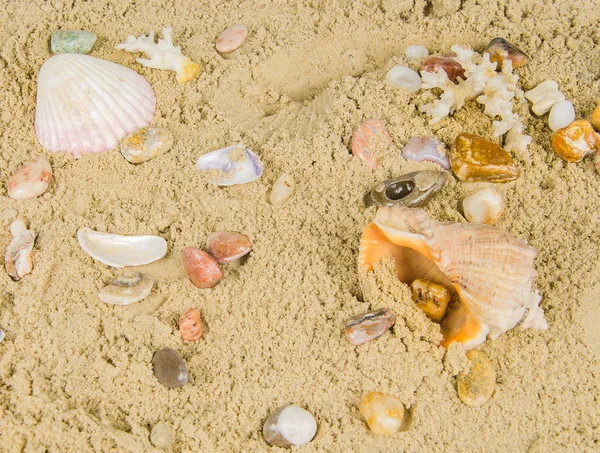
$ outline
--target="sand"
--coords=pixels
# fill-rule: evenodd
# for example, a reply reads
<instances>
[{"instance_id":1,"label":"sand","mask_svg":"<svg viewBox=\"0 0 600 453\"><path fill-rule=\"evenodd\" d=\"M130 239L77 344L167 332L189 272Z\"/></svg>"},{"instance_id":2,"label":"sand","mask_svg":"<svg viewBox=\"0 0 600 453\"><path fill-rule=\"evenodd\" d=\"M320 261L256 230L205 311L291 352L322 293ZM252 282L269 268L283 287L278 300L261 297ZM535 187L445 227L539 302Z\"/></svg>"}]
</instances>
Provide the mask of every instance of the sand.
<instances>
[{"instance_id":1,"label":"sand","mask_svg":"<svg viewBox=\"0 0 600 453\"><path fill-rule=\"evenodd\" d=\"M268 415L285 404L298 404L313 413L319 426L316 438L299 452L494 451L521 452L598 451L600 439L600 350L599 177L590 158L568 165L552 152L547 118L535 118L524 103L516 107L534 140L525 156L515 158L523 173L518 181L496 185L507 205L498 225L539 249L534 286L542 292L549 331L514 329L479 347L492 359L498 377L493 399L481 408L466 407L456 395L456 376L467 364L462 346L441 349L439 328L414 307L407 287L395 279L389 259L360 284L356 263L360 233L376 212L361 206L362 194L380 180L436 165L403 161L398 152L412 135L435 135L449 145L462 130L492 139L492 123L475 101L432 127L417 107L433 98L429 92L407 93L384 82L390 67L406 62L402 54L408 44L423 44L433 53L446 53L455 42L479 51L496 35L511 40L533 57L518 73L525 91L546 79L555 79L580 118L589 118L600 90L599 8L598 2L480 1L266 1L222 2L210 1L9 1L0 13L0 180L0 210L15 209L37 233L33 272L17 283L0 271L0 326L7 334L0 346L0 450L8 452L160 451L150 443L152 426L169 423L175 435L171 451L236 452L279 451L266 445L260 431ZM170 128L176 143L168 153L134 167L115 150L78 159L45 151L37 142L33 126L37 72L49 53L50 34L58 28L91 30L99 36L91 55L129 66L144 76L156 91L157 109L152 125ZM127 307L108 306L98 299L98 290L123 272L93 260L79 248L75 233L80 226L121 234L161 234L170 247L165 259L141 268L158 282L150 298ZM251 237L255 248L244 265L225 267L223 281L210 291L194 288L182 269L181 252L185 246L203 247L208 234L221 230L239 231ZM133 54L113 49L128 35L158 31L171 24L175 43L202 67L200 77L182 86L176 84L174 73L142 67ZM262 179L245 185L222 188L206 184L193 166L198 155L242 141L266 164ZM395 394L413 412L413 427L388 439L370 434L357 408L368 390ZM5 182L23 163L40 155L51 161L55 179L43 197L18 202L6 196ZM349 153L349 142L356 125L371 116L385 120L394 146L383 153L380 165L374 171ZM341 333L347 318L382 306L394 310L398 319L391 333L360 347L351 346ZM152 353L163 346L177 349L188 366L190 382L180 390L161 387L151 370ZM461 199L486 184L465 184L452 177L426 209L438 220L462 221ZM236 22L249 26L249 38L239 50L223 58L213 49L217 35ZM205 336L196 343L182 343L177 327L179 314L196 306L205 320ZM273 182L284 172L293 176L297 188L288 203L275 208L266 202ZM0 223L0 249L10 243L9 218Z\"/></svg>"}]
</instances>

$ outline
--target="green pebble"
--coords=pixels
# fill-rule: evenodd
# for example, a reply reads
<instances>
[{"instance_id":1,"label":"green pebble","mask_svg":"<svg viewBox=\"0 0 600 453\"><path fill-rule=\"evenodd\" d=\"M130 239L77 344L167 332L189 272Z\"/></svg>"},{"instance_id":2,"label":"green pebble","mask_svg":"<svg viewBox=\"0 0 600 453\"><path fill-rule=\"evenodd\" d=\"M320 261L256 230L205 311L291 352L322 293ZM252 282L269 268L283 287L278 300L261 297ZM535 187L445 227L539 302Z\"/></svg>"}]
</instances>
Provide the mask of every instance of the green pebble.
<instances>
[{"instance_id":1,"label":"green pebble","mask_svg":"<svg viewBox=\"0 0 600 453\"><path fill-rule=\"evenodd\" d=\"M96 34L88 31L66 30L58 30L52 34L51 41L51 49L54 54L63 53L71 53L88 54L91 50L97 38Z\"/></svg>"}]
</instances>

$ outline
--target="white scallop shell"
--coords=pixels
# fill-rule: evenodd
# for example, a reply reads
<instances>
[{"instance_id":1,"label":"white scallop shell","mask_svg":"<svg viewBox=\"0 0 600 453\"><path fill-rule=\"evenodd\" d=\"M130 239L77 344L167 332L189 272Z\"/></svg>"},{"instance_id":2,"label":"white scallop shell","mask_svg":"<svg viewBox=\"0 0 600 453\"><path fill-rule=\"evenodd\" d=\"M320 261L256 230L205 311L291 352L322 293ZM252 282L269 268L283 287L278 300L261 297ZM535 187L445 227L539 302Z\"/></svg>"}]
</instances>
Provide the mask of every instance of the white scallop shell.
<instances>
[{"instance_id":1,"label":"white scallop shell","mask_svg":"<svg viewBox=\"0 0 600 453\"><path fill-rule=\"evenodd\" d=\"M158 260L165 256L167 249L167 244L165 240L158 236L147 235L141 236L126 236L93 231L88 228L80 228L77 233L78 242L83 250L95 259L103 263L113 267L119 268L127 266L135 266L147 264Z\"/></svg>"},{"instance_id":2,"label":"white scallop shell","mask_svg":"<svg viewBox=\"0 0 600 453\"><path fill-rule=\"evenodd\" d=\"M39 71L35 124L36 135L41 145L52 152L65 151L70 153L75 157L80 157L83 152L102 152L116 147L126 135L142 127L148 126L154 115L155 103L155 96L151 86L144 78L132 70L111 62L81 54L65 54L56 55L46 60Z\"/></svg>"},{"instance_id":3,"label":"white scallop shell","mask_svg":"<svg viewBox=\"0 0 600 453\"><path fill-rule=\"evenodd\" d=\"M203 171L216 171L215 178L208 181L209 183L221 186L225 186L248 183L257 179L262 175L263 169L263 165L258 156L250 150L241 145L236 145L210 152L201 156L196 163L198 170Z\"/></svg>"}]
</instances>

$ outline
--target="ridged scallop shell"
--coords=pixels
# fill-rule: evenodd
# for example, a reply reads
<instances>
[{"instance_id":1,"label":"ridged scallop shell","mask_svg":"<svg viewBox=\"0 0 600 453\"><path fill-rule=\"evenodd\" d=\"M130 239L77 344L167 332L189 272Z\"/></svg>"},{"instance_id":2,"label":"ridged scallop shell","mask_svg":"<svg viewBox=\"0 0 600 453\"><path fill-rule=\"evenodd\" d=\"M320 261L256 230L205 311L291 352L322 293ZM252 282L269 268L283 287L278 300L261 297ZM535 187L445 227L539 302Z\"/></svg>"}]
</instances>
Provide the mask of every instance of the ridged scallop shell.
<instances>
[{"instance_id":1,"label":"ridged scallop shell","mask_svg":"<svg viewBox=\"0 0 600 453\"><path fill-rule=\"evenodd\" d=\"M488 334L493 338L517 325L523 318L527 309L530 309L520 326L544 329L548 328L542 310L538 305L542 298L531 288L535 273L533 263L538 251L500 229L486 225L448 222L438 222L421 209L413 209L401 206L380 208L373 223L366 227L361 240L359 260L359 266L368 271L388 253L395 257L398 278L409 284L416 278L425 278L447 286L458 294L466 315L466 321L461 331L451 338L446 338L442 344L446 346L453 341L463 342L467 349L483 342Z\"/></svg>"},{"instance_id":2,"label":"ridged scallop shell","mask_svg":"<svg viewBox=\"0 0 600 453\"><path fill-rule=\"evenodd\" d=\"M78 242L83 250L95 259L103 263L116 268L128 266L135 266L147 264L158 260L165 256L167 249L167 243L162 237L149 235L139 236L126 236L93 231L89 228L80 228L77 233Z\"/></svg>"},{"instance_id":3,"label":"ridged scallop shell","mask_svg":"<svg viewBox=\"0 0 600 453\"><path fill-rule=\"evenodd\" d=\"M80 157L83 152L102 152L116 147L126 135L149 124L153 117L155 108L155 96L151 86L144 78L132 70L108 61L80 54L58 54L48 59L42 66L39 73L35 123L35 129L38 140L43 147L53 152L64 151L71 153L75 157Z\"/></svg>"}]
</instances>

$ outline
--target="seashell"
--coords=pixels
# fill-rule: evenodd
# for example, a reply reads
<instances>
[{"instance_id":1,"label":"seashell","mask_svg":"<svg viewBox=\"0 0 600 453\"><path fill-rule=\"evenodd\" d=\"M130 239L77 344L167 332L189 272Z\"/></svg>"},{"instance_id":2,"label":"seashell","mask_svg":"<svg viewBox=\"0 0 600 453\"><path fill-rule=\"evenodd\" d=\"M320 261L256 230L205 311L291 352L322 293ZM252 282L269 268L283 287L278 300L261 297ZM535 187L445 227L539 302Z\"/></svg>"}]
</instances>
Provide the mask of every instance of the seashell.
<instances>
[{"instance_id":1,"label":"seashell","mask_svg":"<svg viewBox=\"0 0 600 453\"><path fill-rule=\"evenodd\" d=\"M370 392L364 396L360 404L360 411L372 432L379 435L390 436L401 430L406 430L409 426L409 417L405 408L401 401L394 396L378 392Z\"/></svg>"},{"instance_id":2,"label":"seashell","mask_svg":"<svg viewBox=\"0 0 600 453\"><path fill-rule=\"evenodd\" d=\"M245 25L241 24L237 24L228 28L221 33L217 38L215 47L217 51L224 53L231 52L235 50L241 46L245 40L248 34L248 29Z\"/></svg>"},{"instance_id":3,"label":"seashell","mask_svg":"<svg viewBox=\"0 0 600 453\"><path fill-rule=\"evenodd\" d=\"M35 240L35 233L31 230L25 230L16 235L9 244L5 253L5 270L14 282L19 280L32 271L33 267L32 256L32 251Z\"/></svg>"},{"instance_id":4,"label":"seashell","mask_svg":"<svg viewBox=\"0 0 600 453\"><path fill-rule=\"evenodd\" d=\"M398 65L391 68L386 75L386 80L394 86L412 92L416 92L421 88L422 82L421 76L415 71L403 65Z\"/></svg>"},{"instance_id":5,"label":"seashell","mask_svg":"<svg viewBox=\"0 0 600 453\"><path fill-rule=\"evenodd\" d=\"M600 131L600 101L593 111L591 117L591 122L595 129L599 131Z\"/></svg>"},{"instance_id":6,"label":"seashell","mask_svg":"<svg viewBox=\"0 0 600 453\"><path fill-rule=\"evenodd\" d=\"M517 179L520 173L509 154L496 144L475 135L466 133L461 133L457 137L450 151L449 156L451 167L454 173L459 180L469 182L485 181L499 183L508 182Z\"/></svg>"},{"instance_id":7,"label":"seashell","mask_svg":"<svg viewBox=\"0 0 600 453\"><path fill-rule=\"evenodd\" d=\"M503 206L503 199L499 192L492 188L484 188L466 197L463 201L463 208L466 220L470 222L492 225L496 224L502 214Z\"/></svg>"},{"instance_id":8,"label":"seashell","mask_svg":"<svg viewBox=\"0 0 600 453\"><path fill-rule=\"evenodd\" d=\"M525 53L506 40L498 37L491 40L484 52L489 54L490 62L496 62L498 65L496 69L501 70L504 61L507 60L511 61L512 69L516 69L526 65L529 59Z\"/></svg>"},{"instance_id":9,"label":"seashell","mask_svg":"<svg viewBox=\"0 0 600 453\"><path fill-rule=\"evenodd\" d=\"M562 128L569 126L575 119L575 112L573 104L569 101L565 100L561 100L554 104L551 109L548 120L550 129L554 132Z\"/></svg>"},{"instance_id":10,"label":"seashell","mask_svg":"<svg viewBox=\"0 0 600 453\"><path fill-rule=\"evenodd\" d=\"M253 246L247 235L235 232L214 232L207 239L207 252L220 264L228 264L242 257L250 252Z\"/></svg>"},{"instance_id":11,"label":"seashell","mask_svg":"<svg viewBox=\"0 0 600 453\"><path fill-rule=\"evenodd\" d=\"M152 278L137 271L131 271L126 273L114 280L100 291L99 297L104 303L115 305L128 305L142 300L150 294L154 283Z\"/></svg>"},{"instance_id":12,"label":"seashell","mask_svg":"<svg viewBox=\"0 0 600 453\"><path fill-rule=\"evenodd\" d=\"M381 148L386 148L392 145L391 139L383 121L375 118L371 118L361 123L354 133L352 137L351 147L353 155L365 161L370 167L374 168L378 165L379 160L376 156L376 152Z\"/></svg>"},{"instance_id":13,"label":"seashell","mask_svg":"<svg viewBox=\"0 0 600 453\"><path fill-rule=\"evenodd\" d=\"M444 286L459 296L461 306L465 311L465 322L454 335L445 335L442 345L446 347L453 341L462 342L467 349L483 342L488 334L492 339L515 326L530 309L521 327L547 328L543 311L538 305L541 298L531 287L535 274L533 263L538 251L498 228L479 224L444 222L438 222L421 209L395 206L379 208L373 223L365 227L360 244L359 267L366 271L371 270L373 265L389 254L395 257L397 276L400 280L408 284L421 277Z\"/></svg>"},{"instance_id":14,"label":"seashell","mask_svg":"<svg viewBox=\"0 0 600 453\"><path fill-rule=\"evenodd\" d=\"M189 341L196 341L201 337L203 332L201 316L199 310L195 308L191 308L184 313L180 316L178 324L182 339Z\"/></svg>"},{"instance_id":15,"label":"seashell","mask_svg":"<svg viewBox=\"0 0 600 453\"><path fill-rule=\"evenodd\" d=\"M389 309L385 308L379 310L350 318L345 327L345 333L349 342L354 345L359 345L378 338L387 332L395 323L395 315Z\"/></svg>"},{"instance_id":16,"label":"seashell","mask_svg":"<svg viewBox=\"0 0 600 453\"><path fill-rule=\"evenodd\" d=\"M282 174L276 181L273 186L270 196L270 203L274 206L279 206L286 202L292 194L296 185L292 176L286 174Z\"/></svg>"},{"instance_id":17,"label":"seashell","mask_svg":"<svg viewBox=\"0 0 600 453\"><path fill-rule=\"evenodd\" d=\"M262 175L263 169L263 165L258 156L250 150L241 145L236 145L210 152L202 156L197 160L196 165L201 172L209 172L208 177L210 178L207 182L220 186L226 186L251 182L257 179Z\"/></svg>"},{"instance_id":18,"label":"seashell","mask_svg":"<svg viewBox=\"0 0 600 453\"><path fill-rule=\"evenodd\" d=\"M144 127L128 135L120 144L120 150L123 157L130 163L137 164L145 162L153 158L170 150L173 145L173 135L167 128Z\"/></svg>"},{"instance_id":19,"label":"seashell","mask_svg":"<svg viewBox=\"0 0 600 453\"><path fill-rule=\"evenodd\" d=\"M557 155L568 162L578 162L588 155L600 149L600 139L589 122L584 120L577 120L572 122L569 126L560 129L555 132L552 137L552 146Z\"/></svg>"},{"instance_id":20,"label":"seashell","mask_svg":"<svg viewBox=\"0 0 600 453\"><path fill-rule=\"evenodd\" d=\"M178 388L184 386L188 381L188 372L185 364L178 353L174 350L170 348L163 348L155 352L152 359L153 372L160 383L167 388Z\"/></svg>"},{"instance_id":21,"label":"seashell","mask_svg":"<svg viewBox=\"0 0 600 453\"><path fill-rule=\"evenodd\" d=\"M52 179L52 168L46 159L40 157L24 165L13 175L9 178L6 187L6 191L9 197L19 200L37 197L44 193L48 188Z\"/></svg>"},{"instance_id":22,"label":"seashell","mask_svg":"<svg viewBox=\"0 0 600 453\"><path fill-rule=\"evenodd\" d=\"M304 409L295 405L288 405L271 414L263 426L263 435L266 441L270 445L285 448L289 448L293 446L298 446L308 444L314 437L317 430L317 424L312 414Z\"/></svg>"},{"instance_id":23,"label":"seashell","mask_svg":"<svg viewBox=\"0 0 600 453\"><path fill-rule=\"evenodd\" d=\"M457 391L460 398L467 406L476 407L482 406L492 397L496 384L496 374L492 363L483 352L476 350L471 350L466 353L467 357L471 362L471 366L468 372L459 374L457 378Z\"/></svg>"},{"instance_id":24,"label":"seashell","mask_svg":"<svg viewBox=\"0 0 600 453\"><path fill-rule=\"evenodd\" d=\"M537 85L538 86L524 93L524 97L532 103L532 110L536 115L541 116L550 111L554 104L565 99L565 96L559 91L557 82L551 80L547 80Z\"/></svg>"},{"instance_id":25,"label":"seashell","mask_svg":"<svg viewBox=\"0 0 600 453\"><path fill-rule=\"evenodd\" d=\"M402 155L405 159L418 162L425 161L435 162L447 170L450 169L450 164L445 144L441 141L434 137L411 137L408 141L404 148L402 150Z\"/></svg>"},{"instance_id":26,"label":"seashell","mask_svg":"<svg viewBox=\"0 0 600 453\"><path fill-rule=\"evenodd\" d=\"M167 251L167 243L162 237L150 235L136 236L127 236L93 231L89 228L80 228L77 233L78 242L83 250L93 258L103 263L116 268L128 266L137 266L151 263L164 257Z\"/></svg>"},{"instance_id":27,"label":"seashell","mask_svg":"<svg viewBox=\"0 0 600 453\"><path fill-rule=\"evenodd\" d=\"M155 108L155 95L149 83L142 77L132 70L111 62L85 55L65 53L50 57L42 66L39 73L35 123L35 129L38 140L43 147L54 152L63 151L68 152L75 157L80 157L85 152L102 152L116 147L126 135L142 127L148 126L153 117Z\"/></svg>"},{"instance_id":28,"label":"seashell","mask_svg":"<svg viewBox=\"0 0 600 453\"><path fill-rule=\"evenodd\" d=\"M459 79L466 79L465 74L465 70L459 62L454 59L457 55L456 53L452 52L448 54L440 56L435 56L428 59L422 64L421 71L436 73L442 69L446 72L448 79L454 83L458 83Z\"/></svg>"},{"instance_id":29,"label":"seashell","mask_svg":"<svg viewBox=\"0 0 600 453\"><path fill-rule=\"evenodd\" d=\"M405 50L405 56L408 61L411 61L418 58L422 58L428 56L429 52L428 52L427 48L421 45L409 45Z\"/></svg>"},{"instance_id":30,"label":"seashell","mask_svg":"<svg viewBox=\"0 0 600 453\"><path fill-rule=\"evenodd\" d=\"M438 171L420 171L406 174L400 177L381 182L365 195L363 199L365 206L385 206L402 205L410 207L415 207L423 205L436 193L441 190L447 178L446 173Z\"/></svg>"},{"instance_id":31,"label":"seashell","mask_svg":"<svg viewBox=\"0 0 600 453\"><path fill-rule=\"evenodd\" d=\"M203 251L193 247L186 247L183 251L183 262L184 268L188 276L194 285L200 288L212 288L220 281L223 275L219 265L211 255Z\"/></svg>"},{"instance_id":32,"label":"seashell","mask_svg":"<svg viewBox=\"0 0 600 453\"><path fill-rule=\"evenodd\" d=\"M450 291L442 285L440 285L425 279L416 279L410 285L412 292L413 299L429 318L436 322L440 322L444 316L449 303L451 299Z\"/></svg>"}]
</instances>

